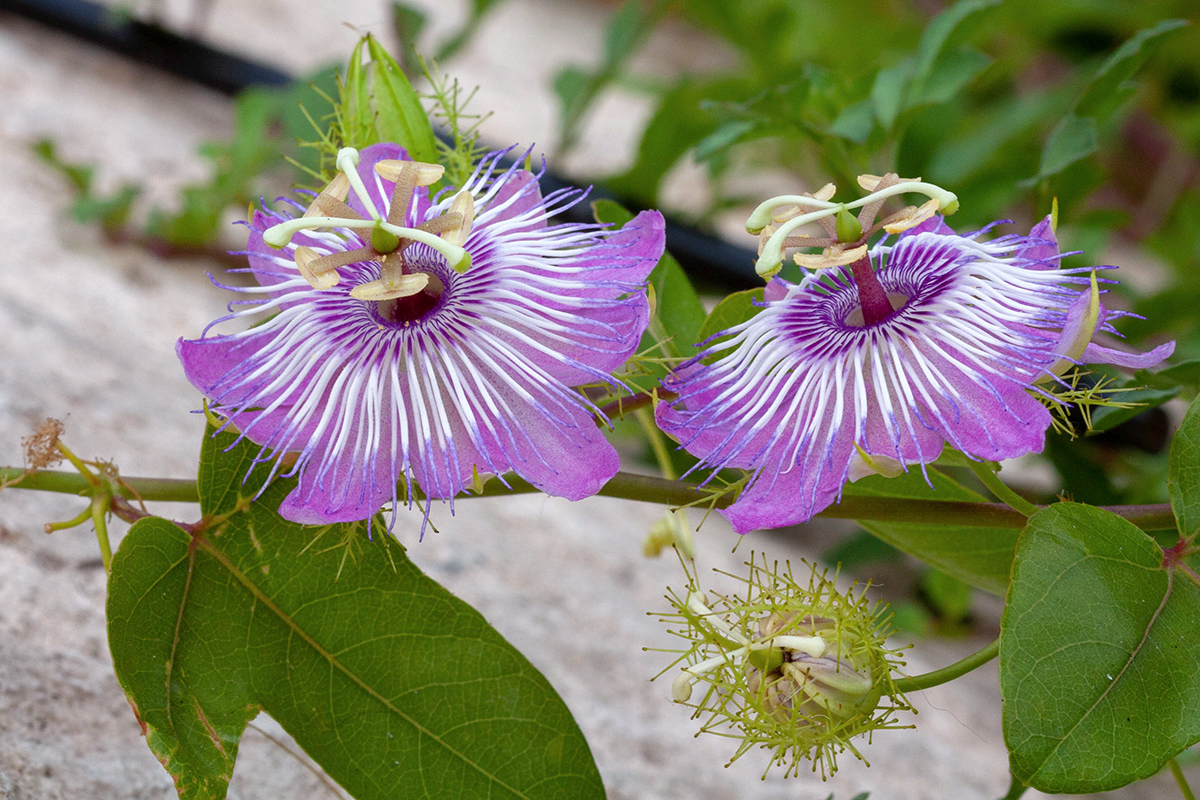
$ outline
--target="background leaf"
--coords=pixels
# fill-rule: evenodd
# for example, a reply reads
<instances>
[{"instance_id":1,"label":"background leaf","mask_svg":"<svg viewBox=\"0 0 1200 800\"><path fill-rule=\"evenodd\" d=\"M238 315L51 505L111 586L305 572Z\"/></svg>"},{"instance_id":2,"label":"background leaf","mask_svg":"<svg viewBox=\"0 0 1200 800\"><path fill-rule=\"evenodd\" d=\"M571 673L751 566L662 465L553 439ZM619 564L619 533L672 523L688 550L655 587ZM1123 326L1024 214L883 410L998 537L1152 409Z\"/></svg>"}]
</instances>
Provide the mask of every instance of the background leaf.
<instances>
[{"instance_id":1,"label":"background leaf","mask_svg":"<svg viewBox=\"0 0 1200 800\"><path fill-rule=\"evenodd\" d=\"M1172 509L1176 517L1180 533L1187 538L1195 535L1200 528L1200 400L1195 400L1191 405L1173 440L1170 451L1168 487Z\"/></svg>"},{"instance_id":2,"label":"background leaf","mask_svg":"<svg viewBox=\"0 0 1200 800\"><path fill-rule=\"evenodd\" d=\"M1081 793L1111 790L1156 773L1168 759L1200 739L1200 648L1196 647L1197 621L1200 617L1200 587L1181 572L1163 569L1163 551L1151 538L1130 523L1102 509L1073 503L1057 503L1032 516L1019 542L1001 631L1000 682L1004 702L1003 725L1014 774L1023 782L1043 791Z\"/></svg>"},{"instance_id":3,"label":"background leaf","mask_svg":"<svg viewBox=\"0 0 1200 800\"><path fill-rule=\"evenodd\" d=\"M1007 589L1010 569L1019 531L1000 528L975 528L923 523L886 523L859 521L862 527L891 545L968 584L995 594L1003 594ZM934 489L929 487L919 469L894 478L871 476L845 486L845 496L867 496L930 499L970 502L985 502L986 498L967 488L940 472L929 470Z\"/></svg>"},{"instance_id":4,"label":"background leaf","mask_svg":"<svg viewBox=\"0 0 1200 800\"><path fill-rule=\"evenodd\" d=\"M604 792L586 743L563 703L541 675L476 612L420 572L378 523L371 539L365 523L305 527L282 520L274 510L295 482L277 481L252 503L253 484L241 485L257 447L245 442L224 454L234 437L222 435L205 440L200 486L206 519L190 532L157 517L139 521L124 540L113 562L108 605L109 637L116 673L145 729L149 745L175 779L181 797L223 798L246 723L261 709L273 716L324 769L358 798L603 798Z\"/></svg>"},{"instance_id":5,"label":"background leaf","mask_svg":"<svg viewBox=\"0 0 1200 800\"><path fill-rule=\"evenodd\" d=\"M651 321L648 329L643 335L637 351L653 358L689 358L694 355L700 329L705 317L704 309L694 288L678 262L666 251L648 277L650 295L653 299ZM597 200L592 206L595 219L599 222L620 227L633 218L633 214L618 203L608 200ZM666 375L667 366L660 362L648 361L643 364L651 373L636 377L633 381L648 390Z\"/></svg>"}]
</instances>

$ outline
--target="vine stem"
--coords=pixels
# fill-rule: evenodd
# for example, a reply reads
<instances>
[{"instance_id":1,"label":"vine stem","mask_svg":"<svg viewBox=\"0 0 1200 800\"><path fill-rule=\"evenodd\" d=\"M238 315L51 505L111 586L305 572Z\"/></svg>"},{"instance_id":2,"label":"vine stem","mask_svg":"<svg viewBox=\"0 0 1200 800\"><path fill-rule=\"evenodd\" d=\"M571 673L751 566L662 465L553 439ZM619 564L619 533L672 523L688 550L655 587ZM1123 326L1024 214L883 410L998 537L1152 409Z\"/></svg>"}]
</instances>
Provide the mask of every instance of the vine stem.
<instances>
[{"instance_id":1,"label":"vine stem","mask_svg":"<svg viewBox=\"0 0 1200 800\"><path fill-rule=\"evenodd\" d=\"M1185 800L1197 800L1189 785L1176 758L1172 757L1167 763L1170 770Z\"/></svg>"},{"instance_id":2,"label":"vine stem","mask_svg":"<svg viewBox=\"0 0 1200 800\"><path fill-rule=\"evenodd\" d=\"M1008 506L1027 518L1038 511L1038 507L1019 495L1002 481L990 468L986 463L972 460L968 462L971 469L994 495Z\"/></svg>"},{"instance_id":3,"label":"vine stem","mask_svg":"<svg viewBox=\"0 0 1200 800\"><path fill-rule=\"evenodd\" d=\"M852 495L845 494L840 504L829 507L815 516L825 518L1017 529L1023 528L1027 521L1025 515L1002 503L966 502ZM651 476L620 472L599 491L598 495L675 506L712 504L716 508L726 507L734 501L732 494L718 494L694 484ZM75 472L43 470L31 472L20 468L0 467L0 486L73 494L88 494L91 485ZM127 499L150 501L199 502L197 481L180 479L128 477L121 480L116 492ZM1146 530L1173 529L1176 524L1169 503L1145 505L1099 506ZM462 497L493 496L537 492L534 486L510 473L506 478L509 489L496 480L489 481L478 495L468 494Z\"/></svg>"},{"instance_id":4,"label":"vine stem","mask_svg":"<svg viewBox=\"0 0 1200 800\"><path fill-rule=\"evenodd\" d=\"M999 653L1000 641L998 637L985 647L966 657L945 667L920 675L901 678L895 681L895 688L901 692L919 691L943 684L966 674L996 658Z\"/></svg>"}]
</instances>

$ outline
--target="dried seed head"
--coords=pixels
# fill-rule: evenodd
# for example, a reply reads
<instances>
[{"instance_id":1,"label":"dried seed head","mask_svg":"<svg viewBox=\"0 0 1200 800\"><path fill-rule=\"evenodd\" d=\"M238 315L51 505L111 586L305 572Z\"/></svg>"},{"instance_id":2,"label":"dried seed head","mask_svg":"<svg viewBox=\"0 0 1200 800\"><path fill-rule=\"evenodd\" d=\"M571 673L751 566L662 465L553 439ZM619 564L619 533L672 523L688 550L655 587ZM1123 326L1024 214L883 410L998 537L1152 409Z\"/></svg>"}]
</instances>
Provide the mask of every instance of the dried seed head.
<instances>
[{"instance_id":1,"label":"dried seed head","mask_svg":"<svg viewBox=\"0 0 1200 800\"><path fill-rule=\"evenodd\" d=\"M60 463L65 457L58 447L59 437L63 434L65 427L61 421L53 418L48 418L30 435L21 439L26 463L31 469L40 469Z\"/></svg>"}]
</instances>

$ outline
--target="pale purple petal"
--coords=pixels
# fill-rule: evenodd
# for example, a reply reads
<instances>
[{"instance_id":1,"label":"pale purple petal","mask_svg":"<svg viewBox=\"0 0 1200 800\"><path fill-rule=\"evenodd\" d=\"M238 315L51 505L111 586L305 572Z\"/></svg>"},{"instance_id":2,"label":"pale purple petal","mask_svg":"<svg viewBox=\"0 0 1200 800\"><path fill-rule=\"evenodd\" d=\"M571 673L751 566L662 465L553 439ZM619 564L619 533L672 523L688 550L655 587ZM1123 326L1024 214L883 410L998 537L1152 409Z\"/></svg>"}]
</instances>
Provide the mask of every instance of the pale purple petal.
<instances>
[{"instance_id":1,"label":"pale purple petal","mask_svg":"<svg viewBox=\"0 0 1200 800\"><path fill-rule=\"evenodd\" d=\"M1060 270L1057 243L1046 219L1028 237L1004 236L989 242L976 240L992 226L965 237L954 234L938 216L901 235L893 245L877 244L871 254L878 279L897 309L892 316L870 326L862 324L856 285L848 266L811 274L794 286L776 278L768 284L764 309L678 369L664 384L679 397L659 404L655 414L662 429L700 459L697 469L715 472L731 466L751 471L748 483L724 514L738 532L803 522L838 498L858 449L924 470L947 444L974 458L999 460L1041 450L1052 418L1037 382L1050 379L1069 337L1081 332L1089 298L1087 270ZM1091 345L1082 360L1155 363L1171 351L1168 344L1144 356L1114 355Z\"/></svg>"},{"instance_id":2,"label":"pale purple petal","mask_svg":"<svg viewBox=\"0 0 1200 800\"><path fill-rule=\"evenodd\" d=\"M383 504L410 501L404 486L418 486L419 496L451 500L479 474L515 472L546 492L576 500L594 493L618 471L618 457L599 429L588 401L574 386L608 381L637 346L649 318L643 282L663 252L663 221L656 212L644 212L618 232L591 225L547 225L550 215L582 199L580 191L542 197L530 172L498 168L500 154L492 154L463 187L475 197L475 220L464 246L473 261L466 273L458 274L428 244L412 243L403 253L404 271L430 273L444 289L407 299L386 318L376 305L350 297L352 288L380 278L380 257L338 268L339 284L326 291L313 290L300 276L292 259L296 243L328 254L361 247L367 239L345 228L302 232L280 251L263 245L263 230L304 210L305 202L256 214L251 223L250 265L263 287L234 287L252 300L220 321L268 314L259 326L237 333L179 342L177 349L187 376L241 435L262 446L258 459L299 480L279 510L288 519L312 524L370 518ZM405 157L394 144L362 150L357 170L377 211L386 218L394 185L373 171L378 159ZM457 191L442 192L435 201L420 187L405 219L411 227L448 211ZM365 217L368 209L352 192L347 202ZM291 467L280 459L293 453Z\"/></svg>"},{"instance_id":3,"label":"pale purple petal","mask_svg":"<svg viewBox=\"0 0 1200 800\"><path fill-rule=\"evenodd\" d=\"M1091 364L1110 364L1133 369L1143 369L1155 366L1170 356L1175 350L1175 340L1167 342L1144 353L1132 353L1104 347L1090 342L1084 351L1081 362Z\"/></svg>"}]
</instances>

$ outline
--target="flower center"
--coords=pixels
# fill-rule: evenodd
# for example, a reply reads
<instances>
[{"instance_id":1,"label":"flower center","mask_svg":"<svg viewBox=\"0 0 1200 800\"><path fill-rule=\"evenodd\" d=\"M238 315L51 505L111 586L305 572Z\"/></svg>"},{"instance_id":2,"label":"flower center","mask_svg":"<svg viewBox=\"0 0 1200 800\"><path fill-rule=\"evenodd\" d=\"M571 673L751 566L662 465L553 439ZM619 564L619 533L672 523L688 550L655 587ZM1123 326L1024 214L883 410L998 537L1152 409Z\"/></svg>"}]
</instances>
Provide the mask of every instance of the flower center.
<instances>
[{"instance_id":1,"label":"flower center","mask_svg":"<svg viewBox=\"0 0 1200 800\"><path fill-rule=\"evenodd\" d=\"M464 248L474 217L474 198L468 190L458 193L449 211L411 228L406 225L416 186L429 186L440 179L445 169L437 165L398 160L382 160L373 165L378 175L395 183L386 218L382 218L357 171L358 151L344 147L338 154L337 163L340 173L316 198L302 217L277 224L263 233L264 242L273 247L285 247L294 233L305 229L336 228L357 230L364 243L362 247L322 254L307 246L295 247L294 261L302 277L316 290L329 290L341 280L336 269L353 263L373 261L380 264L380 279L354 286L348 294L355 299L373 304L381 320L406 325L421 318L437 305L446 287L440 278L428 272L414 269L405 258L405 250L414 242L420 242L441 254L449 267L462 274L470 267L471 258ZM344 201L352 189L371 218L365 219Z\"/></svg>"},{"instance_id":2,"label":"flower center","mask_svg":"<svg viewBox=\"0 0 1200 800\"><path fill-rule=\"evenodd\" d=\"M407 327L421 320L438 306L445 291L445 285L438 277L430 273L412 273L427 276L428 281L425 286L416 293L396 298L377 301L375 305L376 313L381 321L399 327Z\"/></svg>"},{"instance_id":3,"label":"flower center","mask_svg":"<svg viewBox=\"0 0 1200 800\"><path fill-rule=\"evenodd\" d=\"M869 255L865 255L851 264L854 281L859 297L859 307L846 317L845 324L856 327L869 327L883 322L903 308L909 298L902 294L885 292L871 264Z\"/></svg>"}]
</instances>

